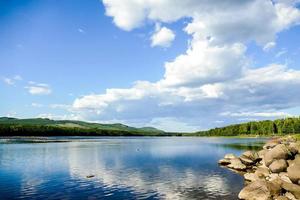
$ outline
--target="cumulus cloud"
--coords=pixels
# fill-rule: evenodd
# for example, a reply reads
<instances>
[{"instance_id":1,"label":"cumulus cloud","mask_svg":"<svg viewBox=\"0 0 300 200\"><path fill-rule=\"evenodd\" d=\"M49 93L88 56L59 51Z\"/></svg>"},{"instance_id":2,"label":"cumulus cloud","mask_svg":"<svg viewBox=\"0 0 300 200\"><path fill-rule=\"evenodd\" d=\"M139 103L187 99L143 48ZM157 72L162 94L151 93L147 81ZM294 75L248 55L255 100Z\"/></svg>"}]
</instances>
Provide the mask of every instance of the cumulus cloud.
<instances>
[{"instance_id":1,"label":"cumulus cloud","mask_svg":"<svg viewBox=\"0 0 300 200\"><path fill-rule=\"evenodd\" d=\"M30 94L35 95L48 95L52 93L52 91L49 85L47 84L42 83L38 83L30 81L28 86L25 87L25 89L27 89Z\"/></svg>"},{"instance_id":2,"label":"cumulus cloud","mask_svg":"<svg viewBox=\"0 0 300 200\"><path fill-rule=\"evenodd\" d=\"M138 0L126 0L122 1L112 0L103 0L107 15L112 17L117 26L128 31L141 26L147 21L155 23L171 23L180 19L186 18L190 19L184 30L191 38L190 42L185 53L179 55L173 60L165 63L165 73L161 80L156 82L138 81L129 89L108 89L102 94L87 95L76 99L73 104L73 108L79 112L85 117L103 120L125 120L129 123L146 124L157 124L163 127L161 122L165 122L169 127L164 127L165 131L176 125L181 129L192 130L196 128L203 129L216 126L221 121L225 124L234 122L242 117L250 117L273 118L283 116L280 110L299 106L300 71L289 69L287 65L271 64L264 66L254 66L247 54L247 46L249 42L254 41L265 51L269 50L275 46L278 33L300 23L300 10L295 6L297 1L288 1L250 0L243 1L223 0L218 1L196 0L183 1L165 0L160 1Z\"/></svg>"},{"instance_id":3,"label":"cumulus cloud","mask_svg":"<svg viewBox=\"0 0 300 200\"><path fill-rule=\"evenodd\" d=\"M155 33L152 35L151 40L151 45L152 47L157 46L166 47L170 47L171 45L171 44L175 38L175 35L173 31L165 27L159 27L159 25L156 29Z\"/></svg>"}]
</instances>

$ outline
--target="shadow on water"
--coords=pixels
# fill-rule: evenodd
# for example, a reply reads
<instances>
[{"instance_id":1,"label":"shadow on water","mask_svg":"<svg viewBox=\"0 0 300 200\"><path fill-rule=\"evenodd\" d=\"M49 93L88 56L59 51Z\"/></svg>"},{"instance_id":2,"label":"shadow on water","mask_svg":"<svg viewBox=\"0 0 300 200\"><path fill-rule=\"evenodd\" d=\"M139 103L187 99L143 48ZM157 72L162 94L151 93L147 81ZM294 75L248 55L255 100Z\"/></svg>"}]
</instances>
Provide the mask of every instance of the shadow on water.
<instances>
[{"instance_id":1,"label":"shadow on water","mask_svg":"<svg viewBox=\"0 0 300 200\"><path fill-rule=\"evenodd\" d=\"M261 150L264 144L264 142L254 142L252 143L236 143L215 144L216 146L225 148L229 149L240 150L247 151L245 150L257 151Z\"/></svg>"}]
</instances>

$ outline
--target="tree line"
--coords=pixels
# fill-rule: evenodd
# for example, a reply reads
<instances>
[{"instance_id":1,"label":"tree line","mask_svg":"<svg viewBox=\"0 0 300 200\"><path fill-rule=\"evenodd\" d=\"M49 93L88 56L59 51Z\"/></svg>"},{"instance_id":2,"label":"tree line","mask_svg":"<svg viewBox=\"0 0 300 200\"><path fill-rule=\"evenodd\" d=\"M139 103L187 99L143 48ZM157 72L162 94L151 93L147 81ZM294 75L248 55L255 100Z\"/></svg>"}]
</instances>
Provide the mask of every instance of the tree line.
<instances>
[{"instance_id":1,"label":"tree line","mask_svg":"<svg viewBox=\"0 0 300 200\"><path fill-rule=\"evenodd\" d=\"M224 127L211 129L206 131L200 131L195 133L194 135L201 136L226 136L249 135L258 135L265 136L274 135L278 135L293 134L300 133L300 118L298 117L294 117L292 118L278 119L273 121L269 120L260 121L256 121L239 124L231 125Z\"/></svg>"}]
</instances>

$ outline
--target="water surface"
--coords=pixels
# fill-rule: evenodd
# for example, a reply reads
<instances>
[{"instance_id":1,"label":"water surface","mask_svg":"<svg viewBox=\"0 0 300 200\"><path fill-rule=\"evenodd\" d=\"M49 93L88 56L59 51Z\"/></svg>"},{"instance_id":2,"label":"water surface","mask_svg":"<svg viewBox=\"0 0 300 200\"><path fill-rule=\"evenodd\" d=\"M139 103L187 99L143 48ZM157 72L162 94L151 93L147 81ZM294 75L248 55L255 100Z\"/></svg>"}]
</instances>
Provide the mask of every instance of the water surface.
<instances>
[{"instance_id":1,"label":"water surface","mask_svg":"<svg viewBox=\"0 0 300 200\"><path fill-rule=\"evenodd\" d=\"M115 138L103 137L99 138L75 137L63 137L46 139L34 138L24 139L20 138L14 139L0 139L0 199L136 199L222 199L227 200L237 199L237 195L243 185L243 178L227 169L218 166L217 161L227 153L239 154L247 147L256 146L265 140L263 139L252 139L173 137L119 137Z\"/></svg>"}]
</instances>

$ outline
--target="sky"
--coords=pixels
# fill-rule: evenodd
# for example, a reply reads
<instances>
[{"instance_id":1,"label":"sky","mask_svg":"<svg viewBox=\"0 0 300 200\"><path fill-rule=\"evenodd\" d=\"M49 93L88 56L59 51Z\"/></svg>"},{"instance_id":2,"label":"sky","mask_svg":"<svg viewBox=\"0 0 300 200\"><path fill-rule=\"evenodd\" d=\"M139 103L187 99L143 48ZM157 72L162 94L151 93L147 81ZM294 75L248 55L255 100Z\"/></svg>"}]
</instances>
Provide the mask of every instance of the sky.
<instances>
[{"instance_id":1,"label":"sky","mask_svg":"<svg viewBox=\"0 0 300 200\"><path fill-rule=\"evenodd\" d=\"M0 0L0 116L24 118L41 118L80 120L104 123L122 123L137 127L152 126L168 131L195 131L250 121L300 116L300 0L214 0L102 0Z\"/></svg>"}]
</instances>

